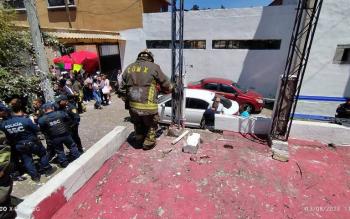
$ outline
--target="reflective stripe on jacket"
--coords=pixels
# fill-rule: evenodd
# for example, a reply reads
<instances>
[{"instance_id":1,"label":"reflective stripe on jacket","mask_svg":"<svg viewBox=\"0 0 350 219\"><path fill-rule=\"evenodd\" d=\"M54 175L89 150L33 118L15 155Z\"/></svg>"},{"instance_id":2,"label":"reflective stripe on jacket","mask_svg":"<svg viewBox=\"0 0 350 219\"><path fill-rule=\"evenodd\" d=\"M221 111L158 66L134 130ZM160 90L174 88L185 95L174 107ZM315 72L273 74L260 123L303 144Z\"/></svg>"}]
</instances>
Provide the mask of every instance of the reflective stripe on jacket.
<instances>
[{"instance_id":1,"label":"reflective stripe on jacket","mask_svg":"<svg viewBox=\"0 0 350 219\"><path fill-rule=\"evenodd\" d=\"M126 94L126 98L129 103L130 110L139 115L147 115L156 114L158 110L157 99L158 95L157 84L159 84L161 89L166 93L171 92L172 87L170 82L166 76L162 71L158 65L148 61L141 58L134 63L128 66L125 70L123 74L123 79L120 88L120 92Z\"/></svg>"}]
</instances>

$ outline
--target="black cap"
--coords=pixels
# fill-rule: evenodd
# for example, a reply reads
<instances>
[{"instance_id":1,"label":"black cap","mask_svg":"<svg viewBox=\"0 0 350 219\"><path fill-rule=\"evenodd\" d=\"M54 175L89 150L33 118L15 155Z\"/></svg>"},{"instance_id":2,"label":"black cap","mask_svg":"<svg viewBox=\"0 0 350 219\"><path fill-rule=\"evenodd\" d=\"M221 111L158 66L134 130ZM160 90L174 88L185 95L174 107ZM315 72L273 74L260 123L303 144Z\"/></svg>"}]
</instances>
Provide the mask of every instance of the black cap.
<instances>
[{"instance_id":1,"label":"black cap","mask_svg":"<svg viewBox=\"0 0 350 219\"><path fill-rule=\"evenodd\" d=\"M54 109L54 103L50 102L46 102L48 103L43 104L41 108L44 110L50 109Z\"/></svg>"},{"instance_id":2,"label":"black cap","mask_svg":"<svg viewBox=\"0 0 350 219\"><path fill-rule=\"evenodd\" d=\"M0 103L0 111L9 111L9 108L1 102Z\"/></svg>"}]
</instances>

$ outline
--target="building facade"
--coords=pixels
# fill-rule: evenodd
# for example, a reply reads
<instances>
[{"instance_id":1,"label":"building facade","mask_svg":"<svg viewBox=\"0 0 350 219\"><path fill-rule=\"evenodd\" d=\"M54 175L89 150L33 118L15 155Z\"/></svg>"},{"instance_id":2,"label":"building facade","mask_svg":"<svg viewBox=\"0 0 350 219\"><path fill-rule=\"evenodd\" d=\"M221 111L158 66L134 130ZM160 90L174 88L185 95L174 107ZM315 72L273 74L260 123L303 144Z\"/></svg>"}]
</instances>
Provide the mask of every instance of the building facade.
<instances>
[{"instance_id":1,"label":"building facade","mask_svg":"<svg viewBox=\"0 0 350 219\"><path fill-rule=\"evenodd\" d=\"M185 29L184 33L185 45L184 56L186 77L187 81L196 81L206 77L221 77L231 79L239 83L242 87L255 90L263 94L266 99L275 99L277 89L281 74L283 74L294 21L297 1L293 0L279 1L273 6L250 8L192 11L185 12ZM350 21L350 4L345 0L334 1L330 0L324 0L300 95L296 111L296 118L322 120L334 117L337 106L350 97L350 31L349 27ZM170 25L171 17L170 13L143 14L143 28L121 31L121 37L128 40L121 47L125 53L121 59L124 67L129 63L135 60L138 51L147 47L155 54L155 59L169 76L171 71L171 55L170 42L171 38Z\"/></svg>"},{"instance_id":2,"label":"building facade","mask_svg":"<svg viewBox=\"0 0 350 219\"><path fill-rule=\"evenodd\" d=\"M328 117L334 117L337 106L341 103L345 102L346 98L350 98L350 15L350 5L348 0L339 0L335 1L329 0L324 0L309 59L302 87L296 112L298 117L303 118L318 119L322 120Z\"/></svg>"},{"instance_id":3,"label":"building facade","mask_svg":"<svg viewBox=\"0 0 350 219\"><path fill-rule=\"evenodd\" d=\"M184 36L185 42L184 59L186 78L187 82L200 80L206 77L221 77L231 79L239 83L242 87L255 90L261 93L268 99L275 99L280 76L284 71L295 15L297 0L276 0L270 6L246 8L191 11L185 12L185 27ZM148 47L155 55L156 62L160 65L167 75L171 75L171 13L167 12L169 1L161 0L106 0L102 1L94 0L68 0L69 4L66 8L63 0L37 0L37 9L42 29L58 37L60 41L68 45L74 45L76 49L94 50L100 53L103 72L115 69L122 69L135 60L138 53ZM350 32L349 28L350 20L349 14L350 6L346 0L324 0L323 6L310 55L296 112L296 117L322 119L333 116L338 105L350 96ZM27 26L25 10L19 8L17 26ZM15 2L22 2L18 0L9 0Z\"/></svg>"},{"instance_id":4,"label":"building facade","mask_svg":"<svg viewBox=\"0 0 350 219\"><path fill-rule=\"evenodd\" d=\"M164 0L105 0L101 1L97 0L67 0L67 6L64 0L38 0L34 1L42 31L58 38L65 46L74 48L75 51L83 50L87 50L99 53L101 70L106 73L115 72L121 68L119 44L122 40L119 35L118 31L129 29L142 28L143 24L142 19L144 13L167 11L168 6L168 2ZM28 27L26 11L23 0L6 0L7 4L15 8L17 12L16 26L24 28Z\"/></svg>"},{"instance_id":5,"label":"building facade","mask_svg":"<svg viewBox=\"0 0 350 219\"><path fill-rule=\"evenodd\" d=\"M295 5L246 8L191 11L185 12L184 37L185 42L184 57L186 77L187 81L197 81L209 76L227 78L238 82L242 87L256 90L268 98L274 98L278 84L279 76L283 71L286 60L295 13ZM142 48L148 48L154 53L156 61L170 77L171 71L171 32L170 28L171 18L171 13L152 13L143 15L143 29L121 31L121 37L126 39L125 55L123 59L124 65L134 60L137 54Z\"/></svg>"}]
</instances>

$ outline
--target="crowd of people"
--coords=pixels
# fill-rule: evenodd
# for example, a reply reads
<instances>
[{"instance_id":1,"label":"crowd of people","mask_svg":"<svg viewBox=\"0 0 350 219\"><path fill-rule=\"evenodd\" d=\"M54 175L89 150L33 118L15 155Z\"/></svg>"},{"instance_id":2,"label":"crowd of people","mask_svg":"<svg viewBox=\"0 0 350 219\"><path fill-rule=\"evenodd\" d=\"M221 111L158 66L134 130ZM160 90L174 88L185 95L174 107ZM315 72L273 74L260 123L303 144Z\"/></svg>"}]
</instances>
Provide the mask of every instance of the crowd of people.
<instances>
[{"instance_id":1,"label":"crowd of people","mask_svg":"<svg viewBox=\"0 0 350 219\"><path fill-rule=\"evenodd\" d=\"M74 104L68 101L67 95L60 95L56 102L50 102L43 104L41 99L37 99L33 101L33 106L34 112L31 114L27 114L21 100L16 98L11 100L8 106L0 103L0 130L6 137L6 144L10 146L11 150L11 163L13 167L11 172L12 178L19 180L23 180L22 174L24 172L28 173L32 180L36 182L40 181L41 174L48 176L52 174L55 170L50 163L56 156L59 165L64 168L68 166L69 162L77 158L84 152L78 130L79 129L80 117ZM69 155L67 156L64 151L63 144L69 149ZM33 159L33 155L38 157L38 165L36 166ZM42 142L45 138L46 148L44 147ZM0 144L5 145L4 141Z\"/></svg>"},{"instance_id":2,"label":"crowd of people","mask_svg":"<svg viewBox=\"0 0 350 219\"><path fill-rule=\"evenodd\" d=\"M78 132L79 127L80 117L74 104L69 102L67 96L62 95L54 102L49 102L42 104L42 99L37 99L33 101L33 106L34 112L31 114L27 114L21 100L16 98L12 99L7 106L0 102L0 201L0 206L8 206L10 203L10 195L12 188L12 180L16 180L20 181L25 180L24 173L27 173L33 181L40 182L42 175L49 176L55 172L57 168L51 164L54 162L63 168L67 167L71 161L75 160L84 152ZM64 146L70 151L66 154ZM46 147L43 146L46 141ZM36 158L37 162L33 159Z\"/></svg>"},{"instance_id":3,"label":"crowd of people","mask_svg":"<svg viewBox=\"0 0 350 219\"><path fill-rule=\"evenodd\" d=\"M50 70L54 84L55 102L48 102L44 104L43 99L36 99L32 101L32 112L28 112L20 99L15 98L10 101L7 106L0 100L0 110L1 114L0 119L0 129L6 137L2 143L7 142L11 149L11 162L14 168L11 172L12 178L19 180L23 180L22 174L24 169L30 176L32 180L38 182L41 174L49 175L55 172L51 165L50 161L56 160L61 167L65 167L73 160L79 157L84 151L79 134L80 114L86 111L86 104L90 101L94 100L95 109L102 109L102 105L106 106L111 104L111 94L112 88L109 79L104 75L97 72L94 74L89 74L81 72L57 72L55 68L51 67ZM33 155L39 157L39 165L36 167L33 161ZM67 147L70 152L68 158L65 153L63 145ZM43 138L46 143L46 149L42 143Z\"/></svg>"},{"instance_id":4,"label":"crowd of people","mask_svg":"<svg viewBox=\"0 0 350 219\"><path fill-rule=\"evenodd\" d=\"M23 100L15 98L7 103L0 100L0 206L10 206L10 194L12 190L13 180L21 181L27 178L25 174L26 172L34 182L40 182L42 175L49 176L57 170L53 162L63 168L67 167L70 163L79 157L84 151L79 134L80 114L86 112L86 104L90 101L94 101L95 109L102 109L102 107L111 104L111 96L112 88L111 83L104 74L97 72L94 74L88 74L83 71L77 72L72 72L58 71L53 66L50 67L51 77L54 85L55 101L44 103L44 100L39 98L31 101L31 106L23 104ZM117 76L121 81L121 71L119 71ZM119 83L118 82L114 85L118 87Z\"/></svg>"},{"instance_id":5,"label":"crowd of people","mask_svg":"<svg viewBox=\"0 0 350 219\"><path fill-rule=\"evenodd\" d=\"M112 87L110 81L105 74L102 74L98 71L94 74L84 72L83 70L79 72L69 71L71 72L64 71L60 71L56 69L52 66L50 70L52 74L54 83L54 90L57 96L62 94L67 96L71 100L75 101L77 104L78 113L82 113L86 111L85 103L86 104L91 101L95 101L94 105L95 109L102 109L102 106L106 106L111 104L111 97ZM118 71L118 78L121 79L121 71ZM118 86L118 82L114 86Z\"/></svg>"}]
</instances>

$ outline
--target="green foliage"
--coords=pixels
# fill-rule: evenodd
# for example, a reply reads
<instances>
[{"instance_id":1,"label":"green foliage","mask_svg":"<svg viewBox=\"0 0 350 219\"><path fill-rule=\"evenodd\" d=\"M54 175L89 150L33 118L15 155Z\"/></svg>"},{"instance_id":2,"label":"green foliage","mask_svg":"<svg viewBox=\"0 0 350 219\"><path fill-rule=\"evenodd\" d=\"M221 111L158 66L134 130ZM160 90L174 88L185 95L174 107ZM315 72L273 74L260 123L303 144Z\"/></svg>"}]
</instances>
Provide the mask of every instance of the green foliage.
<instances>
[{"instance_id":1,"label":"green foliage","mask_svg":"<svg viewBox=\"0 0 350 219\"><path fill-rule=\"evenodd\" d=\"M42 35L44 42L45 46L53 47L59 49L57 48L64 47L64 45L60 43L58 39L57 38L50 35L44 32L43 31Z\"/></svg>"},{"instance_id":2,"label":"green foliage","mask_svg":"<svg viewBox=\"0 0 350 219\"><path fill-rule=\"evenodd\" d=\"M29 69L33 69L35 57L34 56L34 52L29 31L19 31L15 26L13 22L16 15L14 9L3 8L0 3L0 100L8 101L14 97L18 97L22 99L28 100L34 97L41 96L43 92L42 91L40 85L42 78L34 75L29 75L25 72L33 72ZM57 39L47 34L43 34L44 45L58 48L62 46Z\"/></svg>"},{"instance_id":3,"label":"green foliage","mask_svg":"<svg viewBox=\"0 0 350 219\"><path fill-rule=\"evenodd\" d=\"M40 88L40 84L41 80L39 77L35 76L26 76L19 73L14 72L10 72L3 68L0 68L0 100L7 100L7 101L12 98L15 97L27 98L31 96L38 96L42 93Z\"/></svg>"},{"instance_id":4,"label":"green foliage","mask_svg":"<svg viewBox=\"0 0 350 219\"><path fill-rule=\"evenodd\" d=\"M12 22L13 18L14 20L15 13L13 10L7 9L6 10L0 6L0 66L9 69L14 69L18 67L26 66L31 64L31 59L29 58L32 53L32 47L30 41L30 37L27 31L16 31Z\"/></svg>"}]
</instances>

